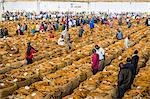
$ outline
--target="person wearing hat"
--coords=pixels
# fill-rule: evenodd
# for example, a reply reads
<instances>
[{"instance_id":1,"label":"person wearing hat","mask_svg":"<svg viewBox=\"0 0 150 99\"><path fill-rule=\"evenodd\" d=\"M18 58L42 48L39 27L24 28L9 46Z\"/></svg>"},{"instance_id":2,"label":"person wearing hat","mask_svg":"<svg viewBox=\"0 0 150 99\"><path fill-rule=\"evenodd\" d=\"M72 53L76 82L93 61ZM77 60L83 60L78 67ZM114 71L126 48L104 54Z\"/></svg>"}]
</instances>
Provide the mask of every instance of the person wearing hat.
<instances>
[{"instance_id":1,"label":"person wearing hat","mask_svg":"<svg viewBox=\"0 0 150 99\"><path fill-rule=\"evenodd\" d=\"M32 62L33 57L33 53L38 52L37 50L36 50L32 47L30 42L27 43L27 47L26 56L27 64L32 64L33 60Z\"/></svg>"},{"instance_id":2,"label":"person wearing hat","mask_svg":"<svg viewBox=\"0 0 150 99\"><path fill-rule=\"evenodd\" d=\"M95 45L95 48L96 52L99 56L99 66L100 64L99 68L100 66L99 70L102 71L103 71L103 70L105 67L105 50L101 47L100 47L97 45Z\"/></svg>"},{"instance_id":3,"label":"person wearing hat","mask_svg":"<svg viewBox=\"0 0 150 99\"><path fill-rule=\"evenodd\" d=\"M131 80L132 74L130 70L130 68L129 70L126 66L125 68L122 62L119 64L120 70L118 76L118 83L117 88L118 86L116 94L116 98L113 99L122 99L122 97L123 97L125 92L129 89Z\"/></svg>"},{"instance_id":4,"label":"person wearing hat","mask_svg":"<svg viewBox=\"0 0 150 99\"><path fill-rule=\"evenodd\" d=\"M97 54L95 49L92 49L92 54L93 52L92 57L92 70L94 75L98 72L99 68L99 55Z\"/></svg>"}]
</instances>

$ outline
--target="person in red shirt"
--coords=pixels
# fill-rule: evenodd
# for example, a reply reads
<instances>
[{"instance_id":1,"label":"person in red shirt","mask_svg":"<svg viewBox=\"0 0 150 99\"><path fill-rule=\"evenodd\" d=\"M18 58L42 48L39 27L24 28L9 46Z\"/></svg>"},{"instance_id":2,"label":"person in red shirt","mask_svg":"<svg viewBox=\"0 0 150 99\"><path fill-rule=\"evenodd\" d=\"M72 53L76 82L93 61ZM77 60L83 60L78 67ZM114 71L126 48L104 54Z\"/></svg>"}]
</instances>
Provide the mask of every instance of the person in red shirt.
<instances>
[{"instance_id":1,"label":"person in red shirt","mask_svg":"<svg viewBox=\"0 0 150 99\"><path fill-rule=\"evenodd\" d=\"M140 18L141 17L137 16L136 21L137 21L137 25L140 24Z\"/></svg>"},{"instance_id":2,"label":"person in red shirt","mask_svg":"<svg viewBox=\"0 0 150 99\"><path fill-rule=\"evenodd\" d=\"M40 33L43 33L44 31L44 26L43 22L40 26Z\"/></svg>"},{"instance_id":3,"label":"person in red shirt","mask_svg":"<svg viewBox=\"0 0 150 99\"><path fill-rule=\"evenodd\" d=\"M93 74L95 75L99 70L99 55L97 54L95 49L93 49L92 52L93 53L92 56L92 64Z\"/></svg>"},{"instance_id":4,"label":"person in red shirt","mask_svg":"<svg viewBox=\"0 0 150 99\"><path fill-rule=\"evenodd\" d=\"M38 51L34 49L30 44L30 42L28 42L28 45L26 55L27 64L32 64L33 60L32 62L33 57L33 53L37 52Z\"/></svg>"},{"instance_id":5,"label":"person in red shirt","mask_svg":"<svg viewBox=\"0 0 150 99\"><path fill-rule=\"evenodd\" d=\"M52 31L50 31L49 38L54 38L54 33L53 35Z\"/></svg>"}]
</instances>

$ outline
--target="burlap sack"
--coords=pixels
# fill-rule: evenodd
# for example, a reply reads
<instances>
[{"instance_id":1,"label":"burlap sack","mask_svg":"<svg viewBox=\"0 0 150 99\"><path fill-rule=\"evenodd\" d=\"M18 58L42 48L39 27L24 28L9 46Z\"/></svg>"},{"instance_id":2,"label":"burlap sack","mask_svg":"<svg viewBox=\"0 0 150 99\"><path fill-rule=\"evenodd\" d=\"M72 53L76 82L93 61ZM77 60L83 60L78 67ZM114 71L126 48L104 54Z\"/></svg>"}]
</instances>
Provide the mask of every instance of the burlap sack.
<instances>
[{"instance_id":1,"label":"burlap sack","mask_svg":"<svg viewBox=\"0 0 150 99\"><path fill-rule=\"evenodd\" d=\"M0 70L0 74L3 74L11 70L11 68L10 67L6 67Z\"/></svg>"},{"instance_id":2,"label":"burlap sack","mask_svg":"<svg viewBox=\"0 0 150 99\"><path fill-rule=\"evenodd\" d=\"M54 95L48 94L42 99L62 99L61 93L60 95Z\"/></svg>"},{"instance_id":3,"label":"burlap sack","mask_svg":"<svg viewBox=\"0 0 150 99\"><path fill-rule=\"evenodd\" d=\"M13 69L15 69L19 68L24 65L26 64L26 60L21 60L23 61L17 61L19 62L12 63L10 67Z\"/></svg>"},{"instance_id":4,"label":"burlap sack","mask_svg":"<svg viewBox=\"0 0 150 99\"><path fill-rule=\"evenodd\" d=\"M79 86L80 81L80 77L78 76L79 77L75 77L75 78L71 80L72 84L71 90L72 90Z\"/></svg>"},{"instance_id":5,"label":"burlap sack","mask_svg":"<svg viewBox=\"0 0 150 99\"><path fill-rule=\"evenodd\" d=\"M62 93L62 97L63 97L69 94L71 90L72 86L72 82L71 81L69 82L68 83L64 85L59 87Z\"/></svg>"},{"instance_id":6,"label":"burlap sack","mask_svg":"<svg viewBox=\"0 0 150 99\"><path fill-rule=\"evenodd\" d=\"M29 79L25 79L24 81L16 82L16 84L18 88L30 85L31 84Z\"/></svg>"},{"instance_id":7,"label":"burlap sack","mask_svg":"<svg viewBox=\"0 0 150 99\"><path fill-rule=\"evenodd\" d=\"M38 74L36 74L32 75L32 76L28 78L31 84L35 82L40 81L40 78Z\"/></svg>"},{"instance_id":8,"label":"burlap sack","mask_svg":"<svg viewBox=\"0 0 150 99\"><path fill-rule=\"evenodd\" d=\"M17 89L17 85L15 84L10 87L2 89L0 89L0 98L6 97L7 96L11 94Z\"/></svg>"}]
</instances>

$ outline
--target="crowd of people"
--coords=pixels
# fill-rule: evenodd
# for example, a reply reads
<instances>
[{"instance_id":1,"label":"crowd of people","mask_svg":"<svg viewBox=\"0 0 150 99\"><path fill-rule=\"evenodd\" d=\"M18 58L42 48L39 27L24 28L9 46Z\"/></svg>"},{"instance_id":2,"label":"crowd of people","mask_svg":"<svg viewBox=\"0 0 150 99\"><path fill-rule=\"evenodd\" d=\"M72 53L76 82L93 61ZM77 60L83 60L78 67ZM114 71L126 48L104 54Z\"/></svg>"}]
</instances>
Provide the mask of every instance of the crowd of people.
<instances>
[{"instance_id":1,"label":"crowd of people","mask_svg":"<svg viewBox=\"0 0 150 99\"><path fill-rule=\"evenodd\" d=\"M58 45L63 46L66 44L69 48L69 50L74 48L73 47L70 33L68 33L69 28L75 27L79 27L78 33L78 37L81 38L84 34L85 28L83 28L89 26L90 30L91 35L94 31L95 25L96 23L100 23L106 25L111 28L115 27L114 26L113 20L117 20L118 22L118 27L125 23L122 22L125 21L126 23L127 28L131 28L132 27L132 23L129 17L130 17L135 20L137 25L141 23L141 18L145 18L143 14L132 13L128 13L116 14L118 13L111 14L103 13L99 13L99 15L92 15L88 16L83 13L79 13L74 15L71 12L70 14L66 13L62 13L54 12L56 13L41 12L41 13L37 15L34 13L25 12L19 13L12 13L7 11L4 15L3 13L3 18L5 18L5 20L12 20L16 21L20 18L22 17L26 17L27 19L32 21L31 27L28 26L27 23L18 23L18 25L16 31L16 35L23 35L28 31L34 35L37 33L49 33L49 38L55 38L54 34L52 33L55 31L61 32L60 38L58 40ZM120 70L118 76L118 90L116 96L118 99L122 98L124 94L127 90L131 88L131 84L133 83L134 78L137 73L137 66L139 58L137 49L132 57L133 58L127 58L126 64L121 63L119 64ZM93 74L95 74L100 71L103 71L105 67L105 50L101 47L99 45L95 45L95 48L92 49L92 66ZM33 60L33 53L38 52L31 45L30 41L27 45L26 57L27 63L28 64L32 64ZM130 47L129 44L130 36L128 36L124 37L123 32L118 28L117 27L116 39L119 40L124 40L125 47L126 49ZM9 36L7 28L4 28L0 29L0 36L1 38L6 37L8 34ZM145 23L146 26L150 26L150 18L147 18L146 22ZM39 22L34 22L33 20L43 20Z\"/></svg>"},{"instance_id":2,"label":"crowd of people","mask_svg":"<svg viewBox=\"0 0 150 99\"><path fill-rule=\"evenodd\" d=\"M116 96L114 96L114 99L122 99L122 96L123 98L125 92L129 89L131 89L131 86L134 80L135 76L136 75L138 71L137 72L138 63L139 59L138 52L136 49L132 57L133 58L129 58L129 56L126 61L126 64L123 64L122 61L119 65L120 69L118 76L118 83L117 87L118 86L116 94ZM94 49L92 49L93 54L92 55L92 64L93 74L95 74L100 71L104 71L103 70L105 67L105 50L97 45L96 44Z\"/></svg>"}]
</instances>

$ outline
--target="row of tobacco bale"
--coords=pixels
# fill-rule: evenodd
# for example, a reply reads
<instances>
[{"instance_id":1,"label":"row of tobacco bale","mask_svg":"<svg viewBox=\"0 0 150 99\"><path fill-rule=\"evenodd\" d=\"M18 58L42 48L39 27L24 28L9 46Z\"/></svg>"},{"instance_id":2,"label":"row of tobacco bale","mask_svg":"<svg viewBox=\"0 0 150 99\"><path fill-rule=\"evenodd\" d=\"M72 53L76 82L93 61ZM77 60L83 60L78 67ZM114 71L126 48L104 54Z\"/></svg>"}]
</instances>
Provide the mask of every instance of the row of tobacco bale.
<instances>
[{"instance_id":1,"label":"row of tobacco bale","mask_svg":"<svg viewBox=\"0 0 150 99\"><path fill-rule=\"evenodd\" d=\"M121 62L125 62L125 61L127 57L131 57L135 49L139 50L140 51L139 56L140 54L139 67L144 66L145 63L148 58L149 52L150 50L147 45L149 41L150 36L148 36L148 31L145 31L146 37L142 38L142 40L137 44L136 44L132 47L128 49L121 54L118 55L119 57L113 60L109 66L107 66L103 72L100 72L95 75L94 75L90 78L80 84L78 88L76 88L72 94L65 97L63 98L66 99L99 99L111 99L114 94L116 89L117 79L118 76L117 76L119 69L118 65L120 61ZM144 33L143 34L144 36Z\"/></svg>"},{"instance_id":2,"label":"row of tobacco bale","mask_svg":"<svg viewBox=\"0 0 150 99\"><path fill-rule=\"evenodd\" d=\"M36 94L34 93L39 92L43 94L42 97L46 96L47 97L55 97L60 98L68 94L75 88L79 85L79 83L92 76L92 72L90 64L87 63L90 62L90 56L89 56L75 62L74 61L72 65L67 66L64 68L60 70L58 70L54 73L47 74L42 77L43 80L39 82L34 83L30 86L23 87L16 91L16 92L13 97L18 97L23 96L25 97L29 95L30 96L33 94L31 93ZM123 41L119 41L113 44L114 45L118 46L119 49L118 50L117 52L123 51L124 47L121 46ZM138 43L137 41L141 40L146 34L147 33L142 33L145 29L143 29L143 30L140 31L143 31L138 33L141 34L135 40L136 43ZM30 93L26 94L24 91L21 90L25 90L26 87L33 91L27 91ZM114 55L117 53L108 53L112 55L113 55L112 59L116 58L117 56ZM43 82L47 84L46 85L38 83L43 83ZM138 35L136 34L132 34L131 36ZM114 50L112 48L112 51L110 47L107 48L110 48L111 52ZM111 57L106 57L106 59L110 58ZM81 68L81 72L80 70L79 68ZM39 88L40 86L41 90ZM45 95L48 94L48 96ZM121 47L120 49L119 46ZM85 75L87 76L82 76ZM72 80L69 79L71 78ZM43 87L41 86L43 85ZM119 42L121 43L118 43ZM35 88L36 87L38 88Z\"/></svg>"}]
</instances>

